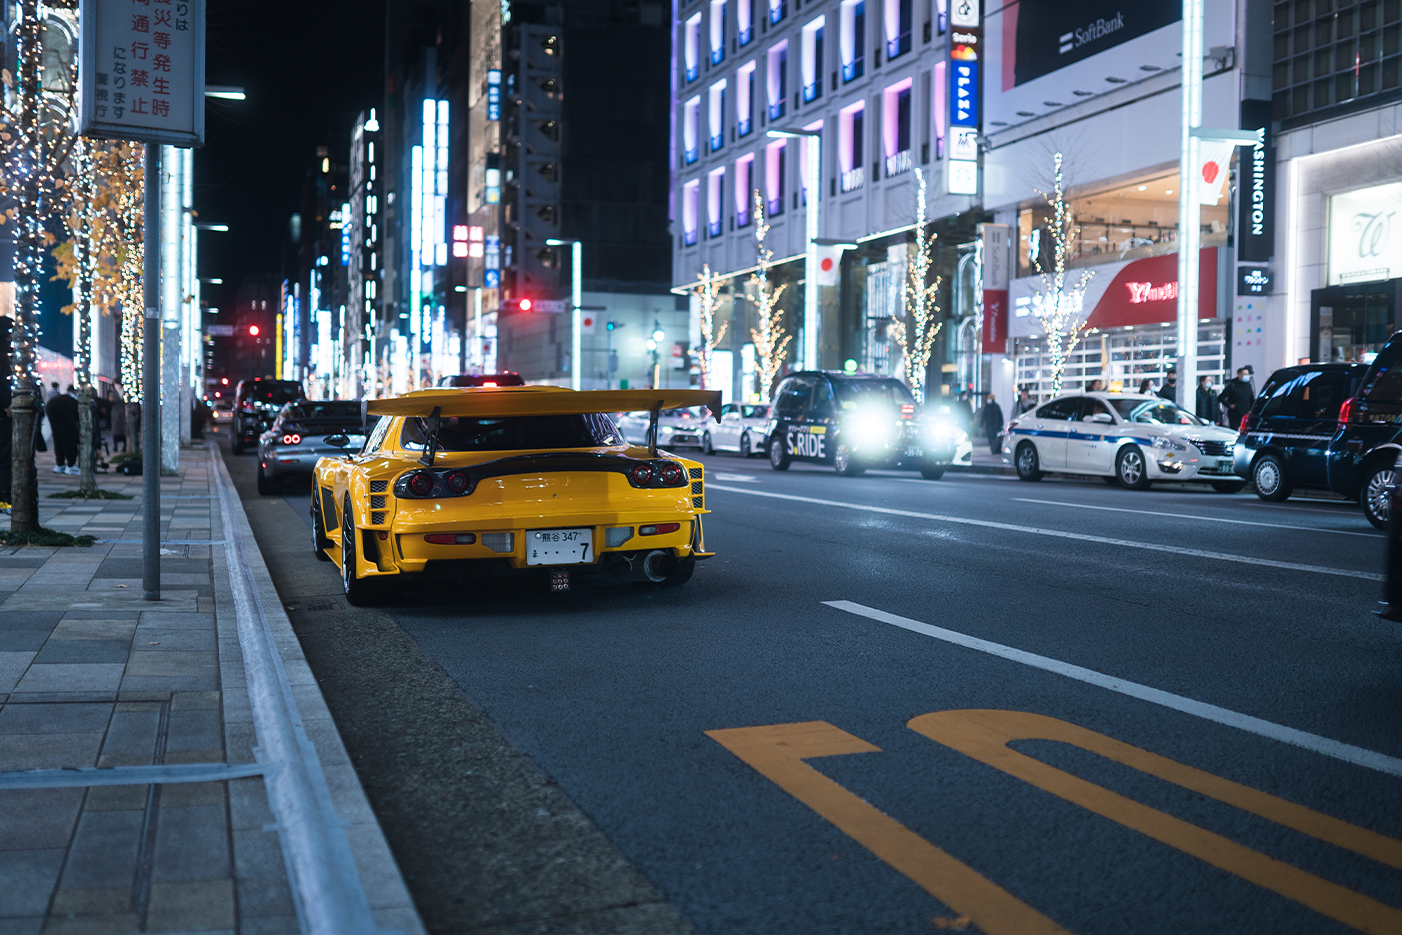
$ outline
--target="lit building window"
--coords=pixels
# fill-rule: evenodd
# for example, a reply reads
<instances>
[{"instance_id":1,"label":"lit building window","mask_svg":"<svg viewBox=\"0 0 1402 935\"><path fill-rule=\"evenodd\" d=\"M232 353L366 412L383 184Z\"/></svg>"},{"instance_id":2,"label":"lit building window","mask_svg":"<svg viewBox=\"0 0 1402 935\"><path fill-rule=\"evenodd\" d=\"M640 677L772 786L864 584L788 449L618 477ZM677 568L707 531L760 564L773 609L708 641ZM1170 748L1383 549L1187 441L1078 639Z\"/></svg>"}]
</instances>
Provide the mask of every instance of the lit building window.
<instances>
[{"instance_id":1,"label":"lit building window","mask_svg":"<svg viewBox=\"0 0 1402 935\"><path fill-rule=\"evenodd\" d=\"M912 80L908 78L884 90L882 104L882 140L888 178L908 171L913 167L910 149L911 141L911 98Z\"/></svg>"},{"instance_id":2,"label":"lit building window","mask_svg":"<svg viewBox=\"0 0 1402 935\"><path fill-rule=\"evenodd\" d=\"M766 210L771 217L784 213L784 202L786 190L785 167L786 140L778 140L767 145L765 152L766 157L765 188Z\"/></svg>"},{"instance_id":3,"label":"lit building window","mask_svg":"<svg viewBox=\"0 0 1402 935\"><path fill-rule=\"evenodd\" d=\"M776 119L784 115L786 107L787 85L786 77L787 53L787 40L783 40L769 49L767 59L767 95L769 119Z\"/></svg>"},{"instance_id":4,"label":"lit building window","mask_svg":"<svg viewBox=\"0 0 1402 935\"><path fill-rule=\"evenodd\" d=\"M825 16L820 16L804 26L802 31L801 64L802 94L804 102L811 102L821 97L823 76L823 52Z\"/></svg>"},{"instance_id":5,"label":"lit building window","mask_svg":"<svg viewBox=\"0 0 1402 935\"><path fill-rule=\"evenodd\" d=\"M707 177L707 204L708 236L713 238L721 236L723 219L723 194L725 174L726 170L722 167L711 171Z\"/></svg>"},{"instance_id":6,"label":"lit building window","mask_svg":"<svg viewBox=\"0 0 1402 935\"><path fill-rule=\"evenodd\" d=\"M725 55L725 22L726 0L711 0L710 9L709 35L710 39L710 60L713 65L721 63Z\"/></svg>"},{"instance_id":7,"label":"lit building window","mask_svg":"<svg viewBox=\"0 0 1402 935\"><path fill-rule=\"evenodd\" d=\"M893 59L911 50L912 0L884 0L884 18L887 59Z\"/></svg>"},{"instance_id":8,"label":"lit building window","mask_svg":"<svg viewBox=\"0 0 1402 935\"><path fill-rule=\"evenodd\" d=\"M735 168L734 195L736 214L736 228L742 228L747 226L751 223L752 193L752 172L755 156L751 152L737 159Z\"/></svg>"},{"instance_id":9,"label":"lit building window","mask_svg":"<svg viewBox=\"0 0 1402 935\"><path fill-rule=\"evenodd\" d=\"M865 21L865 0L842 0L840 8L840 23L839 48L844 82L848 82L864 75Z\"/></svg>"},{"instance_id":10,"label":"lit building window","mask_svg":"<svg viewBox=\"0 0 1402 935\"><path fill-rule=\"evenodd\" d=\"M800 200L803 205L807 205L809 195L808 188L808 170L809 146L820 145L819 154L819 180L822 176L821 161L821 137L816 138L806 136L799 139L799 158ZM801 128L806 132L812 132L821 133L824 123L820 120Z\"/></svg>"},{"instance_id":11,"label":"lit building window","mask_svg":"<svg viewBox=\"0 0 1402 935\"><path fill-rule=\"evenodd\" d=\"M753 37L753 19L752 0L736 0L737 26L737 45L742 47L750 43Z\"/></svg>"},{"instance_id":12,"label":"lit building window","mask_svg":"<svg viewBox=\"0 0 1402 935\"><path fill-rule=\"evenodd\" d=\"M695 163L699 157L699 115L700 99L699 95L684 103L683 124L683 140L684 160L686 164Z\"/></svg>"},{"instance_id":13,"label":"lit building window","mask_svg":"<svg viewBox=\"0 0 1402 935\"><path fill-rule=\"evenodd\" d=\"M685 79L687 83L694 81L699 77L699 65L701 18L702 13L698 11L684 23L683 51L684 55Z\"/></svg>"},{"instance_id":14,"label":"lit building window","mask_svg":"<svg viewBox=\"0 0 1402 935\"><path fill-rule=\"evenodd\" d=\"M948 92L947 77L947 62L941 61L934 65L932 84L933 125L935 133L935 159L943 158L945 151L945 142L947 134L948 113L947 96Z\"/></svg>"},{"instance_id":15,"label":"lit building window","mask_svg":"<svg viewBox=\"0 0 1402 935\"><path fill-rule=\"evenodd\" d=\"M752 115L756 61L750 61L737 70L736 106L737 110L737 135L741 137L748 135L752 129Z\"/></svg>"},{"instance_id":16,"label":"lit building window","mask_svg":"<svg viewBox=\"0 0 1402 935\"><path fill-rule=\"evenodd\" d=\"M769 16L770 25L779 23L785 18L787 11L787 0L768 0Z\"/></svg>"},{"instance_id":17,"label":"lit building window","mask_svg":"<svg viewBox=\"0 0 1402 935\"><path fill-rule=\"evenodd\" d=\"M682 194L682 216L683 238L684 245L689 246L696 244L697 240L699 184L699 179L684 183Z\"/></svg>"},{"instance_id":18,"label":"lit building window","mask_svg":"<svg viewBox=\"0 0 1402 935\"><path fill-rule=\"evenodd\" d=\"M862 187L864 180L864 152L863 145L865 102L859 102L844 109L839 113L838 128L838 152L839 186L842 192L849 192Z\"/></svg>"},{"instance_id":19,"label":"lit building window","mask_svg":"<svg viewBox=\"0 0 1402 935\"><path fill-rule=\"evenodd\" d=\"M724 117L726 81L722 80L710 86L708 98L708 114L709 148L711 152L717 151L722 147L724 140Z\"/></svg>"}]
</instances>

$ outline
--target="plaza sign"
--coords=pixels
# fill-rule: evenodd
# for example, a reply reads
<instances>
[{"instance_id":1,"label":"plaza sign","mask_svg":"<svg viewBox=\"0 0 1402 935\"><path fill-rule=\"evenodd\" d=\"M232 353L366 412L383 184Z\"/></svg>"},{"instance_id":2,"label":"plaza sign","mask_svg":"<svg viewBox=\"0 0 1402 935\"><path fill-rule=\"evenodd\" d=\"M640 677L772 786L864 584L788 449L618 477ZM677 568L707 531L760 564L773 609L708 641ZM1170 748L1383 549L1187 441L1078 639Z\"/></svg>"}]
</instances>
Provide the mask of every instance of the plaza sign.
<instances>
[{"instance_id":1,"label":"plaza sign","mask_svg":"<svg viewBox=\"0 0 1402 935\"><path fill-rule=\"evenodd\" d=\"M1329 199L1328 224L1328 285L1337 285L1402 277L1402 217L1402 181L1333 195Z\"/></svg>"},{"instance_id":2,"label":"plaza sign","mask_svg":"<svg viewBox=\"0 0 1402 935\"><path fill-rule=\"evenodd\" d=\"M92 137L196 147L204 143L204 0L152 0L135 4L127 0L80 0L80 60L79 89L80 133Z\"/></svg>"}]
</instances>

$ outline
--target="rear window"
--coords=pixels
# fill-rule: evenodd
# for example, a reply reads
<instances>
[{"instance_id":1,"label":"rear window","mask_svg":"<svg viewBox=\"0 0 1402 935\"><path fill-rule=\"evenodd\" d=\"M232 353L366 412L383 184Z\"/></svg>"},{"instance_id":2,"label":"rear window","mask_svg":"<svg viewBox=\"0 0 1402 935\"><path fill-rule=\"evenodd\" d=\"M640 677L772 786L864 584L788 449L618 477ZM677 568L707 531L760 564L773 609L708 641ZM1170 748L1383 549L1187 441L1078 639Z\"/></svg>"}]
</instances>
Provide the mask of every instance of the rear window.
<instances>
[{"instance_id":1,"label":"rear window","mask_svg":"<svg viewBox=\"0 0 1402 935\"><path fill-rule=\"evenodd\" d=\"M517 451L581 448L623 444L623 440L612 420L604 414L550 415L487 419L459 417L444 418L439 429L437 450L450 452ZM425 418L410 418L405 420L401 435L401 444L407 450L423 450L428 433Z\"/></svg>"},{"instance_id":2,"label":"rear window","mask_svg":"<svg viewBox=\"0 0 1402 935\"><path fill-rule=\"evenodd\" d=\"M764 405L746 405L741 407L741 413L742 417L747 419L754 418L760 419L765 418L769 415L769 407Z\"/></svg>"},{"instance_id":3,"label":"rear window","mask_svg":"<svg viewBox=\"0 0 1402 935\"><path fill-rule=\"evenodd\" d=\"M257 403L272 403L281 404L302 398L303 394L301 384L289 381L261 381L257 383L245 385L242 394L244 398Z\"/></svg>"}]
</instances>

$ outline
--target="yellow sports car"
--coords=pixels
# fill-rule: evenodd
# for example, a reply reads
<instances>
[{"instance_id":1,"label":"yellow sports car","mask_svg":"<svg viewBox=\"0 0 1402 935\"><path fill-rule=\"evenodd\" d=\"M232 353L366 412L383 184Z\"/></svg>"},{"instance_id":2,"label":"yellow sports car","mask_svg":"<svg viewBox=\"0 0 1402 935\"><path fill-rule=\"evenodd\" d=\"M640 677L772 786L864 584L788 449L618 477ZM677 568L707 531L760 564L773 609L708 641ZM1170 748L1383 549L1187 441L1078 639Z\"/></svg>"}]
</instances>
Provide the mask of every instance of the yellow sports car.
<instances>
[{"instance_id":1,"label":"yellow sports car","mask_svg":"<svg viewBox=\"0 0 1402 935\"><path fill-rule=\"evenodd\" d=\"M687 582L698 559L708 558L702 528L705 505L702 465L657 450L657 420L660 410L703 405L719 415L720 393L694 390L575 391L554 387L436 388L365 403L366 415L379 417L359 453L323 458L315 465L311 512L315 550L321 559L339 562L347 599L357 606L383 598L386 585L418 576L448 580L518 574L540 574L555 591L569 590L571 575L605 571L619 578L667 588ZM646 447L627 443L608 413L650 410L651 428Z\"/></svg>"}]
</instances>

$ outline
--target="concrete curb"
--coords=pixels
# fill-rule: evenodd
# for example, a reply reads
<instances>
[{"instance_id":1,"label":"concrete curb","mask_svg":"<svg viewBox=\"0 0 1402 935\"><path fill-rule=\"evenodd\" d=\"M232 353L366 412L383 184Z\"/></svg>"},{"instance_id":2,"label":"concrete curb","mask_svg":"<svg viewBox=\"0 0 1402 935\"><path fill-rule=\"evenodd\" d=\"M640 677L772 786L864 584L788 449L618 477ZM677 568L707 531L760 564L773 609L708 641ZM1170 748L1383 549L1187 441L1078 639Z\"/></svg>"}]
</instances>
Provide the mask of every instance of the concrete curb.
<instances>
[{"instance_id":1,"label":"concrete curb","mask_svg":"<svg viewBox=\"0 0 1402 935\"><path fill-rule=\"evenodd\" d=\"M406 886L300 646L269 573L218 446L210 442L216 485L228 490L228 515L250 548L244 550L245 572L266 618L267 634L278 657L273 663L282 670L296 707L297 725L324 775L331 806L343 827L344 837L377 930L422 935L425 931ZM218 582L227 594L233 587L228 575L228 545L213 546L225 554L214 561ZM294 892L300 890L302 882L293 877ZM230 538L234 530L223 530L224 539ZM259 735L259 744L267 744L270 739ZM333 861L346 855L329 855Z\"/></svg>"}]
</instances>

